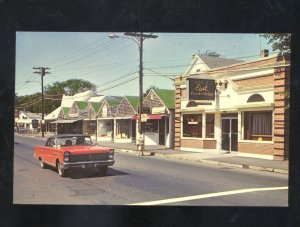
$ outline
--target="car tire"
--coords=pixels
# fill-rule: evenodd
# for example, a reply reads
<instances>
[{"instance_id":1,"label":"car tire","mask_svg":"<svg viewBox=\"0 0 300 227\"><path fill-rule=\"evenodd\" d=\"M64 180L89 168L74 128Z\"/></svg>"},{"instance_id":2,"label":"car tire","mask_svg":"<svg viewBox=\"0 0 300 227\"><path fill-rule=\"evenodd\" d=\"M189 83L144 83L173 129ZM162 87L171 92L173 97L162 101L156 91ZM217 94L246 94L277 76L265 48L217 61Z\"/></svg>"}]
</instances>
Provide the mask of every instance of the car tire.
<instances>
[{"instance_id":1,"label":"car tire","mask_svg":"<svg viewBox=\"0 0 300 227\"><path fill-rule=\"evenodd\" d=\"M40 166L42 169L46 169L46 165L42 160L41 158L40 161Z\"/></svg>"},{"instance_id":2,"label":"car tire","mask_svg":"<svg viewBox=\"0 0 300 227\"><path fill-rule=\"evenodd\" d=\"M108 168L107 166L102 166L98 168L98 171L99 175L103 176L106 175Z\"/></svg>"},{"instance_id":3,"label":"car tire","mask_svg":"<svg viewBox=\"0 0 300 227\"><path fill-rule=\"evenodd\" d=\"M61 164L58 160L57 165L57 171L59 175L59 176L63 177L66 176L66 170L61 167Z\"/></svg>"}]
</instances>

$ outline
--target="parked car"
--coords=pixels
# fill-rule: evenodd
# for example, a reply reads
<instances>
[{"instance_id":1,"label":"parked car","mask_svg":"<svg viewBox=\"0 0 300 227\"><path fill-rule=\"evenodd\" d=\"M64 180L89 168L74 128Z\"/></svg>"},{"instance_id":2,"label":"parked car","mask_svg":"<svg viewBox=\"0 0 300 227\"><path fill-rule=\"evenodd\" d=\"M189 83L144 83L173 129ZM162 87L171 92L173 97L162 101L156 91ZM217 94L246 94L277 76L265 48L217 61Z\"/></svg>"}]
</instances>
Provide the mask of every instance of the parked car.
<instances>
[{"instance_id":1,"label":"parked car","mask_svg":"<svg viewBox=\"0 0 300 227\"><path fill-rule=\"evenodd\" d=\"M115 163L114 156L114 149L107 147L96 146L92 141L90 137L82 134L64 134L58 135L50 136L47 140L44 146L36 146L34 150L34 158L38 159L40 163L41 168L45 168L49 165L56 168L60 176L64 176L71 170L75 168L80 168L97 170L101 175L105 175L109 166L111 166Z\"/></svg>"}]
</instances>

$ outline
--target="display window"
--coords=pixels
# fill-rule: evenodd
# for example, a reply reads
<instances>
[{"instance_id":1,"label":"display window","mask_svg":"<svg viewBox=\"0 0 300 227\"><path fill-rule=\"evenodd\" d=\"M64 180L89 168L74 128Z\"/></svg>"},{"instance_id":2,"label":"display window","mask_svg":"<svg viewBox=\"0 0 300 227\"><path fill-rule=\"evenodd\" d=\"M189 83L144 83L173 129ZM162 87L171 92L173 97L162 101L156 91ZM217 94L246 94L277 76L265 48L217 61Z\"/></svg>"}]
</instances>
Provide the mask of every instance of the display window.
<instances>
[{"instance_id":1,"label":"display window","mask_svg":"<svg viewBox=\"0 0 300 227\"><path fill-rule=\"evenodd\" d=\"M113 121L111 120L102 120L100 121L99 122L99 127L98 136L101 137L106 137L110 138L112 137L113 127Z\"/></svg>"},{"instance_id":2,"label":"display window","mask_svg":"<svg viewBox=\"0 0 300 227\"><path fill-rule=\"evenodd\" d=\"M254 112L246 111L248 112L244 112L244 139L247 140L270 141L272 141L272 111L258 111Z\"/></svg>"},{"instance_id":3,"label":"display window","mask_svg":"<svg viewBox=\"0 0 300 227\"><path fill-rule=\"evenodd\" d=\"M157 120L147 120L147 122L143 123L144 125L144 131L147 133L158 133L159 125L158 127L159 121Z\"/></svg>"},{"instance_id":4,"label":"display window","mask_svg":"<svg viewBox=\"0 0 300 227\"><path fill-rule=\"evenodd\" d=\"M182 121L183 127L183 137L187 137L202 138L202 114L184 114L183 117L183 123Z\"/></svg>"},{"instance_id":5,"label":"display window","mask_svg":"<svg viewBox=\"0 0 300 227\"><path fill-rule=\"evenodd\" d=\"M127 139L131 137L131 119L117 119L116 122L116 139Z\"/></svg>"}]
</instances>

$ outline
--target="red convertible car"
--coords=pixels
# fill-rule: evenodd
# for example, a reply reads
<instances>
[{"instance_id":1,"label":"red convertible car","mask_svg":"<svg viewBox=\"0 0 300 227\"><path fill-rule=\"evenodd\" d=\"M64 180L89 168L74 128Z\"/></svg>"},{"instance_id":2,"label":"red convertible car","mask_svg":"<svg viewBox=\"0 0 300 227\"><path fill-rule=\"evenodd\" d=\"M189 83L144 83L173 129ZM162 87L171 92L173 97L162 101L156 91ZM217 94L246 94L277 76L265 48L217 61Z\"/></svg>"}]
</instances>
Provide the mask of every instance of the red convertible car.
<instances>
[{"instance_id":1,"label":"red convertible car","mask_svg":"<svg viewBox=\"0 0 300 227\"><path fill-rule=\"evenodd\" d=\"M70 170L74 168L78 168L95 169L102 175L106 174L108 166L112 166L115 162L114 157L114 149L107 147L95 146L92 141L90 137L80 134L64 134L60 135L55 135L48 138L44 146L36 146L34 152L34 157L39 160L41 168L45 168L49 165L56 168L60 176L65 176Z\"/></svg>"}]
</instances>

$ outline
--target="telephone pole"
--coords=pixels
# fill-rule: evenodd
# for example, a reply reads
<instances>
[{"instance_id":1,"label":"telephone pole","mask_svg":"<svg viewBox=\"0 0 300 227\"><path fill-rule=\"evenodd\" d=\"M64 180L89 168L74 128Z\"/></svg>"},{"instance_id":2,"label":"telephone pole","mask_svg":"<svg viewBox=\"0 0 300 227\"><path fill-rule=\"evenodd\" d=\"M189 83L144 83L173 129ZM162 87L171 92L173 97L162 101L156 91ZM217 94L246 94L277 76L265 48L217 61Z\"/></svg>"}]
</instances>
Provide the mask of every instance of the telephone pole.
<instances>
[{"instance_id":1,"label":"telephone pole","mask_svg":"<svg viewBox=\"0 0 300 227\"><path fill-rule=\"evenodd\" d=\"M33 69L38 70L40 71L35 71L33 72L41 75L41 89L42 101L41 106L42 104L42 121L41 125L42 137L44 137L44 91L43 78L45 75L46 74L50 74L50 72L46 72L46 70L51 69L47 67L33 67Z\"/></svg>"},{"instance_id":2,"label":"telephone pole","mask_svg":"<svg viewBox=\"0 0 300 227\"><path fill-rule=\"evenodd\" d=\"M142 112L143 108L143 41L148 38L156 38L159 36L150 34L145 34L142 32L139 33L135 32L127 32L123 34L126 36L130 36L138 45L139 47L139 56L140 60L139 71L139 113L138 126L138 130L140 137L143 133L141 119ZM141 146L141 152L143 152L143 147L145 146Z\"/></svg>"}]
</instances>

